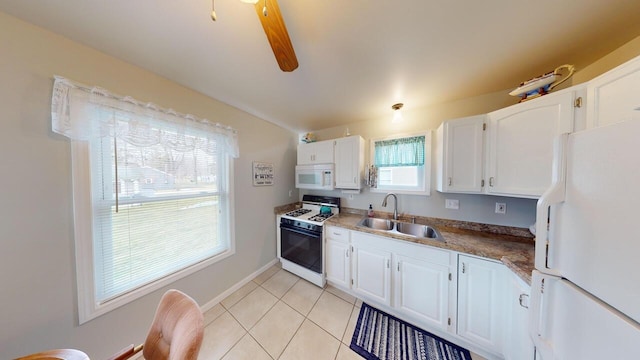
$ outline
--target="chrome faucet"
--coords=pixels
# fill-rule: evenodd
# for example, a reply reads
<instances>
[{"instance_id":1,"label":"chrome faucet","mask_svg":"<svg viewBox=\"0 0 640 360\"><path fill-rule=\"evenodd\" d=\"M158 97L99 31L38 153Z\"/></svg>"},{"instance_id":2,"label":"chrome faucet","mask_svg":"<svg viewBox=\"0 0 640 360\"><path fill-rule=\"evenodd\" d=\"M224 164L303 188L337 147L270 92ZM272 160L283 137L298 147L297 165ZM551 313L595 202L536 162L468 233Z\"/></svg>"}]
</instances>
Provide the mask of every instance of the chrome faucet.
<instances>
[{"instance_id":1,"label":"chrome faucet","mask_svg":"<svg viewBox=\"0 0 640 360\"><path fill-rule=\"evenodd\" d=\"M387 199L389 196L393 196L394 200L394 209L393 218L394 220L398 220L397 203L397 198L396 194L392 193L388 193L384 198L383 203L382 201L382 206L385 207L387 206Z\"/></svg>"}]
</instances>

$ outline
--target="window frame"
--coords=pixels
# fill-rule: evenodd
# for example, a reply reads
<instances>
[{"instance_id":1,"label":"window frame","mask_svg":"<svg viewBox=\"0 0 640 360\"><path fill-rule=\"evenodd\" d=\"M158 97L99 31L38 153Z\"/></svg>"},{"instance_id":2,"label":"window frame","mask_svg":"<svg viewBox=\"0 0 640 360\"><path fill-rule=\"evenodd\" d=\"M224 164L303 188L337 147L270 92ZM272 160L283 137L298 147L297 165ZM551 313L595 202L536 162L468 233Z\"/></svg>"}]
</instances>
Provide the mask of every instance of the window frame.
<instances>
[{"instance_id":1,"label":"window frame","mask_svg":"<svg viewBox=\"0 0 640 360\"><path fill-rule=\"evenodd\" d=\"M384 193L393 192L399 194L421 195L430 196L431 185L432 149L432 131L428 130L428 131L404 134L398 134L384 137L376 138L370 140L370 150L369 155L371 164L375 164L375 142L377 141L398 139L419 136L425 136L424 161L423 170L421 173L423 179L423 183L417 187L413 188L403 187L392 187L388 186L382 187L371 187L369 191L376 193Z\"/></svg>"},{"instance_id":2,"label":"window frame","mask_svg":"<svg viewBox=\"0 0 640 360\"><path fill-rule=\"evenodd\" d=\"M96 289L94 265L93 216L91 169L91 156L90 143L86 141L72 140L71 144L74 226L76 268L75 268L78 296L78 305L79 325L84 323L124 305L235 254L234 184L233 178L234 170L234 159L228 155L222 157L224 162L222 168L226 169L226 182L227 188L225 205L227 210L221 213L227 218L221 218L219 222L228 225L227 233L229 237L227 250L218 254L136 288L116 297L100 302L96 298Z\"/></svg>"}]
</instances>

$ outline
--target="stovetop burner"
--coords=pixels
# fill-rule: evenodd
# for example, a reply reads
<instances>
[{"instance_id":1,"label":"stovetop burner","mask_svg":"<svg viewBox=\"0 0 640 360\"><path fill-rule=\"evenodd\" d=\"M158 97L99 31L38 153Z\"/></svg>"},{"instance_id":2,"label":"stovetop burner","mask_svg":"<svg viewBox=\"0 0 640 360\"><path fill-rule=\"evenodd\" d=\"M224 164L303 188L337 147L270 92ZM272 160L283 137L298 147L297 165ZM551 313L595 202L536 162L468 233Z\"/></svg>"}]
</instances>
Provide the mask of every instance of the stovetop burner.
<instances>
[{"instance_id":1,"label":"stovetop burner","mask_svg":"<svg viewBox=\"0 0 640 360\"><path fill-rule=\"evenodd\" d=\"M311 209L305 209L301 208L301 209L294 210L287 213L285 215L293 217L298 217L312 211Z\"/></svg>"},{"instance_id":2,"label":"stovetop burner","mask_svg":"<svg viewBox=\"0 0 640 360\"><path fill-rule=\"evenodd\" d=\"M309 218L310 221L313 221L322 222L333 216L333 213L328 213L330 214L317 214Z\"/></svg>"}]
</instances>

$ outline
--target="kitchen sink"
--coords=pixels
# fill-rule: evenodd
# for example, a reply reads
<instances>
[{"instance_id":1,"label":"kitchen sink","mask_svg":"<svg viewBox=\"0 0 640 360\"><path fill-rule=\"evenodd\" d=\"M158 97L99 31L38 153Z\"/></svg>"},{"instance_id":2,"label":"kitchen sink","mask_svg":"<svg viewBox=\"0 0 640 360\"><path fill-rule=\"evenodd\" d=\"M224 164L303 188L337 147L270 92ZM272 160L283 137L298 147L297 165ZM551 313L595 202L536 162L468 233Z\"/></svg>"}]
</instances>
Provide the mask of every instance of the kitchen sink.
<instances>
[{"instance_id":1,"label":"kitchen sink","mask_svg":"<svg viewBox=\"0 0 640 360\"><path fill-rule=\"evenodd\" d=\"M378 218L368 218L368 217L361 220L357 225L377 230L383 230L388 231L394 229L394 224L391 220Z\"/></svg>"},{"instance_id":2,"label":"kitchen sink","mask_svg":"<svg viewBox=\"0 0 640 360\"><path fill-rule=\"evenodd\" d=\"M426 225L412 223L398 222L388 219L366 217L358 222L357 226L364 227L382 232L391 233L398 233L419 238L427 238L440 241L444 241L444 239L440 233L433 227Z\"/></svg>"},{"instance_id":3,"label":"kitchen sink","mask_svg":"<svg viewBox=\"0 0 640 360\"><path fill-rule=\"evenodd\" d=\"M444 240L437 230L431 226L412 223L407 223L397 222L396 225L396 230L400 233L417 237L432 238L430 239Z\"/></svg>"}]
</instances>

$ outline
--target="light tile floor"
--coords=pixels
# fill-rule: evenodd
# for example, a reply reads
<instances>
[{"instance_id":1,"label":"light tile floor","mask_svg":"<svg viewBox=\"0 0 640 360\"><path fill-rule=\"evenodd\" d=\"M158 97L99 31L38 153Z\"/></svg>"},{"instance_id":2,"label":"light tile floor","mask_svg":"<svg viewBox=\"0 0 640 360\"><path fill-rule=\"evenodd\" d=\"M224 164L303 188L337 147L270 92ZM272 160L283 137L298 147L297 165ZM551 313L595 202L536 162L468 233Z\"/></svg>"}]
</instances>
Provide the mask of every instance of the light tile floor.
<instances>
[{"instance_id":1,"label":"light tile floor","mask_svg":"<svg viewBox=\"0 0 640 360\"><path fill-rule=\"evenodd\" d=\"M205 313L205 327L204 339L198 360L213 360L217 359L234 360L268 360L272 359L291 360L305 359L318 360L355 360L363 359L349 348L361 304L360 300L330 285L322 289L280 268L279 264L270 268L229 296ZM473 354L473 360L483 359Z\"/></svg>"}]
</instances>

